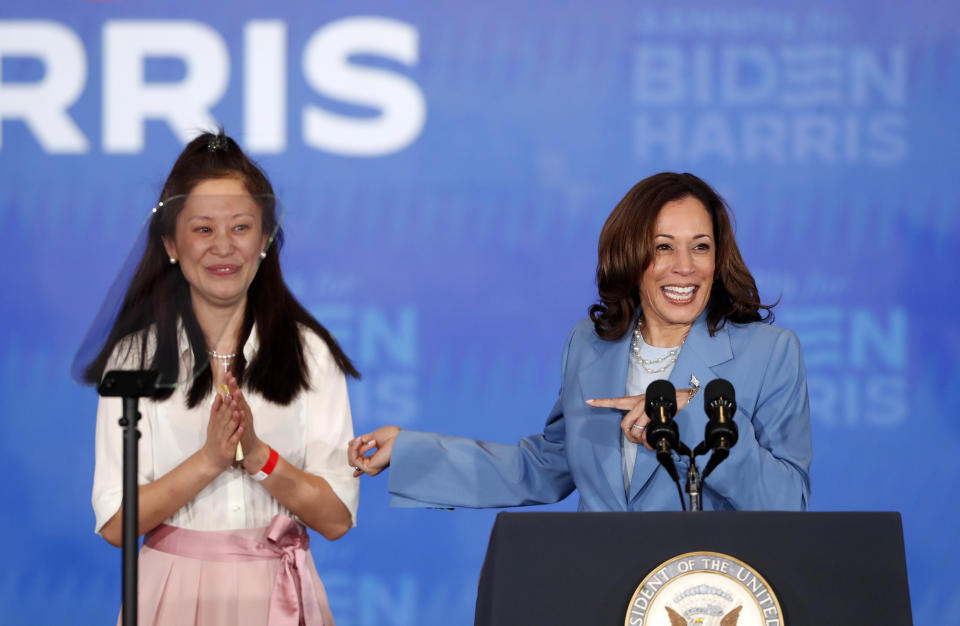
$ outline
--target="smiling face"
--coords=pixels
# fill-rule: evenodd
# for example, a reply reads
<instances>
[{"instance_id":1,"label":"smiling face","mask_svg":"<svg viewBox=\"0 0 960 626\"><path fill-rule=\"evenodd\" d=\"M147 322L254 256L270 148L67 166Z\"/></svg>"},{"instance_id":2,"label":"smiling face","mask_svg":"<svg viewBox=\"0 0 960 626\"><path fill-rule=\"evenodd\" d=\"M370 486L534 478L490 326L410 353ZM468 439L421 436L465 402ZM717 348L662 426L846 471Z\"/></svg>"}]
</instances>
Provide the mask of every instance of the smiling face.
<instances>
[{"instance_id":1,"label":"smiling face","mask_svg":"<svg viewBox=\"0 0 960 626\"><path fill-rule=\"evenodd\" d=\"M232 309L243 304L246 294L259 266L259 255L266 245L268 237L263 231L261 209L240 180L232 178L206 179L197 184L187 197L177 218L174 236L162 238L167 254L179 262L183 274L190 286L191 300L195 311L217 309Z\"/></svg>"},{"instance_id":2,"label":"smiling face","mask_svg":"<svg viewBox=\"0 0 960 626\"><path fill-rule=\"evenodd\" d=\"M641 278L639 289L644 318L644 339L653 346L671 347L679 344L692 324L706 307L714 279L716 254L712 220L704 205L692 195L664 204L658 215L654 229L653 256Z\"/></svg>"}]
</instances>

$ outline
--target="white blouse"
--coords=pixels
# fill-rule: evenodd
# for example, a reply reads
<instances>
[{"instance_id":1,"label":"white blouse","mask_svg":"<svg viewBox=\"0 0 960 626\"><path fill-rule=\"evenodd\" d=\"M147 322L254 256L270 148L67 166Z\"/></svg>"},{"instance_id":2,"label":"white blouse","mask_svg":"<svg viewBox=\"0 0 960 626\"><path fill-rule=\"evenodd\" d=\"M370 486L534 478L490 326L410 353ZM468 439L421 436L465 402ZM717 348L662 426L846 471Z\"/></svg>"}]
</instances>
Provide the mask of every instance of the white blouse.
<instances>
[{"instance_id":1,"label":"white blouse","mask_svg":"<svg viewBox=\"0 0 960 626\"><path fill-rule=\"evenodd\" d=\"M287 462L304 471L324 478L349 511L355 526L360 486L347 462L347 445L354 435L345 377L336 364L324 341L309 329L301 328L309 371L310 391L302 392L287 406L274 405L255 392L244 391L253 415L257 436L277 451ZM186 408L185 399L190 385L182 385L167 400L158 402L145 398L140 399L139 484L148 483L166 474L203 446L214 394L210 394L193 409ZM296 518L240 467L235 464L223 472L165 522L170 525L197 530L225 530L266 527L278 512ZM122 452L123 428L117 424L122 414L122 398L100 398L97 411L95 471L92 498L96 519L96 533L119 510L122 498ZM258 344L255 327L243 348L248 364L256 352ZM186 340L181 338L182 359L187 359L190 353Z\"/></svg>"}]
</instances>

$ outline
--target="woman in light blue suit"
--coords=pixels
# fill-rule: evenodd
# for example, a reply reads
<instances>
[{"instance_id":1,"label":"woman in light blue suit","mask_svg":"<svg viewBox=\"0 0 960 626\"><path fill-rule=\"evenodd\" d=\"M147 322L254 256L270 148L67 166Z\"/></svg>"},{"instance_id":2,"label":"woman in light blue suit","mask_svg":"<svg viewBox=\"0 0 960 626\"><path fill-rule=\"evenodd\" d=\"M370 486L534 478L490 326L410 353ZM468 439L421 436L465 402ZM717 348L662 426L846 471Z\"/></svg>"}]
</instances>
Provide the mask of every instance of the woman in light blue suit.
<instances>
[{"instance_id":1,"label":"woman in light blue suit","mask_svg":"<svg viewBox=\"0 0 960 626\"><path fill-rule=\"evenodd\" d=\"M667 378L679 389L676 421L682 440L691 446L702 439L706 418L699 406L687 406L701 387L717 377L730 381L736 389L739 441L705 482L702 507L706 510L804 510L810 495L811 440L805 366L795 333L770 325L770 306L761 303L754 280L739 254L725 203L705 182L690 174L660 173L637 183L612 211L600 235L597 280L600 300L571 332L563 352L561 390L542 432L506 445L385 426L351 441L348 456L356 475L375 475L390 465L389 490L398 506L495 507L553 503L578 490L580 511L676 510L681 507L676 486L647 443L643 392L652 380ZM681 477L691 461L685 456L673 456Z\"/></svg>"}]
</instances>

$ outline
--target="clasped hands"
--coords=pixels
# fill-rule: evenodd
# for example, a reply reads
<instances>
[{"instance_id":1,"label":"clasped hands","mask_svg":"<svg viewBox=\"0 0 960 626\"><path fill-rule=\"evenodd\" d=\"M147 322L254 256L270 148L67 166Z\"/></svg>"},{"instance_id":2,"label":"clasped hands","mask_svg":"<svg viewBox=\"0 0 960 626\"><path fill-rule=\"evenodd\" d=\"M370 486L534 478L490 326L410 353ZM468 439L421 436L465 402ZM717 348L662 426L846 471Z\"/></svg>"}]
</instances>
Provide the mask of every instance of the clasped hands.
<instances>
[{"instance_id":1,"label":"clasped hands","mask_svg":"<svg viewBox=\"0 0 960 626\"><path fill-rule=\"evenodd\" d=\"M238 442L242 447L245 457L241 464L248 473L255 473L265 464L269 454L269 447L257 437L254 427L252 412L232 372L226 374L228 394L217 393L211 408L207 431L207 438L202 450L205 458L221 472L229 467L234 461Z\"/></svg>"}]
</instances>

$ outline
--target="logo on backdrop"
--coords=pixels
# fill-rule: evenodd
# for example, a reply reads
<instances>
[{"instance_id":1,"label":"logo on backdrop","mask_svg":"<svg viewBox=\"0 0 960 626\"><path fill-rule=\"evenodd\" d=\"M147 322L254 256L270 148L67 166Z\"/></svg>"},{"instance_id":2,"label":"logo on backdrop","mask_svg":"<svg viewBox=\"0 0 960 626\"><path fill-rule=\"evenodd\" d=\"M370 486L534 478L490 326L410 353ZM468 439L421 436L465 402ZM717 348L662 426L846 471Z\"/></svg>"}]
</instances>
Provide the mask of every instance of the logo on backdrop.
<instances>
[{"instance_id":1,"label":"logo on backdrop","mask_svg":"<svg viewBox=\"0 0 960 626\"><path fill-rule=\"evenodd\" d=\"M637 588L630 601L624 625L632 626L784 626L780 604L766 580L748 564L725 554L704 551L682 554L662 563L647 575Z\"/></svg>"},{"instance_id":2,"label":"logo on backdrop","mask_svg":"<svg viewBox=\"0 0 960 626\"><path fill-rule=\"evenodd\" d=\"M636 25L637 41L633 50L634 150L638 160L696 162L712 159L727 163L828 164L892 165L903 161L910 152L906 106L910 82L907 49L904 44L884 42L862 43L858 16L840 11L725 9L649 9L641 13Z\"/></svg>"}]
</instances>

